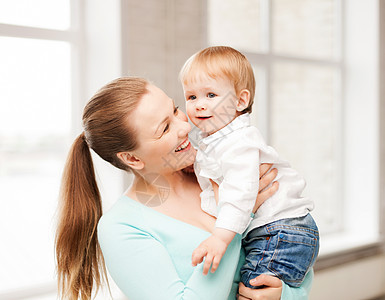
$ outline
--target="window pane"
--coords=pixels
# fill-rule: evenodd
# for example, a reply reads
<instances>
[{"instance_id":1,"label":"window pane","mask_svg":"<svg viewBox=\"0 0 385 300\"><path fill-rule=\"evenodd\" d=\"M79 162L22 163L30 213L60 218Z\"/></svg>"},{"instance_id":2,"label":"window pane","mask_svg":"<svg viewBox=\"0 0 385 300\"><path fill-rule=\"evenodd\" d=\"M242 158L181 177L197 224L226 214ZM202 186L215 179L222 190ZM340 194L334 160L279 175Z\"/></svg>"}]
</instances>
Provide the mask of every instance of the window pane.
<instances>
[{"instance_id":1,"label":"window pane","mask_svg":"<svg viewBox=\"0 0 385 300\"><path fill-rule=\"evenodd\" d=\"M70 0L0 0L0 23L45 28L63 30L69 29L70 23Z\"/></svg>"},{"instance_id":2,"label":"window pane","mask_svg":"<svg viewBox=\"0 0 385 300\"><path fill-rule=\"evenodd\" d=\"M225 1L217 0L208 0L208 43L211 45L225 45L233 47L241 51L261 51L261 24L260 5L259 0L242 0L244 1L232 0Z\"/></svg>"},{"instance_id":3,"label":"window pane","mask_svg":"<svg viewBox=\"0 0 385 300\"><path fill-rule=\"evenodd\" d=\"M272 5L272 43L273 51L278 54L282 54L330 59L334 57L337 52L337 48L335 36L337 31L336 24L336 0L273 0Z\"/></svg>"},{"instance_id":4,"label":"window pane","mask_svg":"<svg viewBox=\"0 0 385 300\"><path fill-rule=\"evenodd\" d=\"M5 241L0 249L0 292L20 287L43 283L54 280L53 230L54 214L57 203L59 184L66 153L71 120L70 47L68 43L62 42L14 38L0 37L0 47L2 54L0 58L0 146L0 187L1 195L0 228L1 240ZM18 259L8 259L15 256Z\"/></svg>"},{"instance_id":5,"label":"window pane","mask_svg":"<svg viewBox=\"0 0 385 300\"><path fill-rule=\"evenodd\" d=\"M333 68L304 65L300 65L293 63L277 63L273 65L272 82L271 125L271 138L272 144L282 156L290 162L293 167L299 171L308 183L304 193L314 199L316 206L314 214L323 233L338 229L340 217L338 203L341 203L338 193L342 188L336 189L336 184L339 179L340 166L337 158L338 148L338 129L341 125L336 120L338 119L337 86L339 75Z\"/></svg>"},{"instance_id":6,"label":"window pane","mask_svg":"<svg viewBox=\"0 0 385 300\"><path fill-rule=\"evenodd\" d=\"M255 93L253 106L251 116L250 114L252 124L258 128L266 139L266 133L267 115L266 100L265 102L266 96L266 80L265 82L266 76L265 69L258 65L251 62L253 70L256 83Z\"/></svg>"}]
</instances>

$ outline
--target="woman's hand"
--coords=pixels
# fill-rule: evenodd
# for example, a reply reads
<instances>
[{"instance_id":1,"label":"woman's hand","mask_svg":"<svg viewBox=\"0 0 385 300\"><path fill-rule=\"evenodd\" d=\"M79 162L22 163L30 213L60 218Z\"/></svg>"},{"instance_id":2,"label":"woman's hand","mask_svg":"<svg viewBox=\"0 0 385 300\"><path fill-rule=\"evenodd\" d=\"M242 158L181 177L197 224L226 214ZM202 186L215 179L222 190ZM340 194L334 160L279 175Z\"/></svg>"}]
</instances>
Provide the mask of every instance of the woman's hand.
<instances>
[{"instance_id":1,"label":"woman's hand","mask_svg":"<svg viewBox=\"0 0 385 300\"><path fill-rule=\"evenodd\" d=\"M281 299L282 288L282 284L281 280L276 277L264 274L263 274L251 280L250 279L250 284L254 286L263 286L263 288L257 289L252 289L247 287L242 283L239 284L239 291L238 300L259 300L263 299L270 300L277 300Z\"/></svg>"},{"instance_id":2,"label":"woman's hand","mask_svg":"<svg viewBox=\"0 0 385 300\"><path fill-rule=\"evenodd\" d=\"M253 209L253 213L255 213L262 204L269 198L274 194L275 194L279 187L279 183L277 182L273 182L273 181L276 177L278 173L278 170L274 168L275 169L270 169L272 165L273 164L266 164L266 163L260 165L259 170L260 175L259 182L259 190L255 204Z\"/></svg>"}]
</instances>

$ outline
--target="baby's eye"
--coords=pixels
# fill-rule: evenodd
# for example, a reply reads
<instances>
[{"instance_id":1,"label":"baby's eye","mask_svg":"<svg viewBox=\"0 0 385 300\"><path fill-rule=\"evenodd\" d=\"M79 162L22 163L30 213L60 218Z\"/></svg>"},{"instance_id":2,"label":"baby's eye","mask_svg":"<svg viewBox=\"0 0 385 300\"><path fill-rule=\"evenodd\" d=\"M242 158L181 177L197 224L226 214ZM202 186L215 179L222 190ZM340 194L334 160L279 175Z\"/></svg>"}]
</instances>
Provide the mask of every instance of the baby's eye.
<instances>
[{"instance_id":1,"label":"baby's eye","mask_svg":"<svg viewBox=\"0 0 385 300\"><path fill-rule=\"evenodd\" d=\"M195 100L196 98L196 96L194 95L190 95L188 98L188 100Z\"/></svg>"},{"instance_id":2,"label":"baby's eye","mask_svg":"<svg viewBox=\"0 0 385 300\"><path fill-rule=\"evenodd\" d=\"M207 96L209 98L213 98L217 95L216 94L212 93L208 93Z\"/></svg>"}]
</instances>

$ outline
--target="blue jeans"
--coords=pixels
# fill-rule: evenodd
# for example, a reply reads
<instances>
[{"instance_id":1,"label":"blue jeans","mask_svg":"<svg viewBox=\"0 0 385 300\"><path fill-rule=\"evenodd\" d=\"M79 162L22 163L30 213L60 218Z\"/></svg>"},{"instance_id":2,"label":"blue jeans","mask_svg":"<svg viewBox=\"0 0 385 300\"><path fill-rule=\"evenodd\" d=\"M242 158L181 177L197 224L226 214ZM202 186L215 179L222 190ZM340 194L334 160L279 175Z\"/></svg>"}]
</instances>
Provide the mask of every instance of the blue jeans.
<instances>
[{"instance_id":1,"label":"blue jeans","mask_svg":"<svg viewBox=\"0 0 385 300\"><path fill-rule=\"evenodd\" d=\"M313 266L319 251L319 236L318 229L312 217L309 214L303 217L284 219L276 221L254 229L247 234L242 243L245 250L246 258L245 262L241 269L241 279L246 287L255 288L249 284L249 280L261 274L268 274L278 277L291 287L299 287L309 269Z\"/></svg>"}]
</instances>

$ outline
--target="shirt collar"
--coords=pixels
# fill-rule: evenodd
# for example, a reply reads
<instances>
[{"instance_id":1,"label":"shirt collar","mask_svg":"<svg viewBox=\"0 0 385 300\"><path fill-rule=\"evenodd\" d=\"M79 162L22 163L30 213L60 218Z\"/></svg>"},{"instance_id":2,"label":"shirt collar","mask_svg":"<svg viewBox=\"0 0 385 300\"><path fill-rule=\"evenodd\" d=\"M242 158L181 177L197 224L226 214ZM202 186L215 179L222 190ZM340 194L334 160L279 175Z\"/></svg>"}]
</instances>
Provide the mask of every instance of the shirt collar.
<instances>
[{"instance_id":1,"label":"shirt collar","mask_svg":"<svg viewBox=\"0 0 385 300\"><path fill-rule=\"evenodd\" d=\"M202 144L203 143L207 145L218 139L223 137L233 132L234 131L244 127L246 127L250 125L250 114L248 113L244 113L236 118L231 122L221 129L211 135L207 136L206 137L202 131L200 134Z\"/></svg>"}]
</instances>

